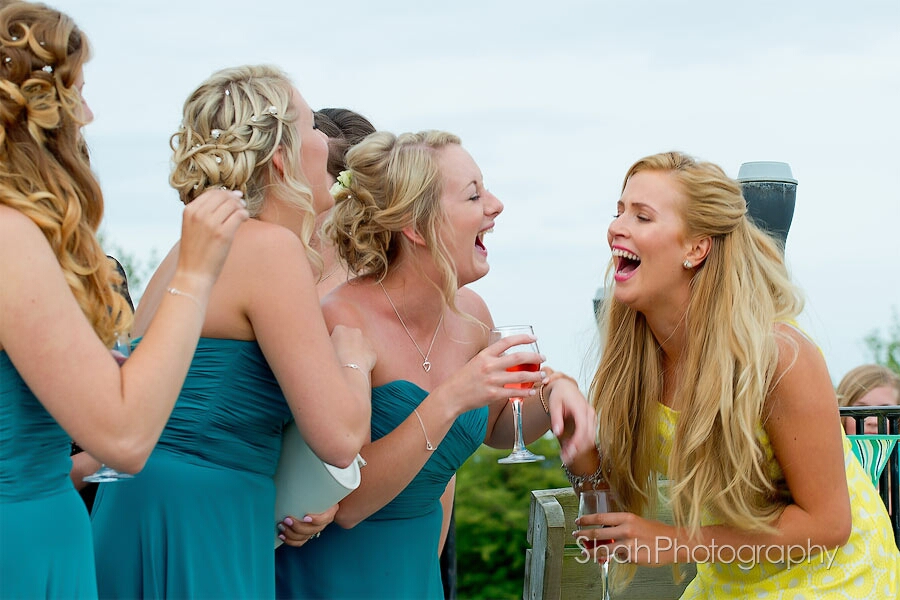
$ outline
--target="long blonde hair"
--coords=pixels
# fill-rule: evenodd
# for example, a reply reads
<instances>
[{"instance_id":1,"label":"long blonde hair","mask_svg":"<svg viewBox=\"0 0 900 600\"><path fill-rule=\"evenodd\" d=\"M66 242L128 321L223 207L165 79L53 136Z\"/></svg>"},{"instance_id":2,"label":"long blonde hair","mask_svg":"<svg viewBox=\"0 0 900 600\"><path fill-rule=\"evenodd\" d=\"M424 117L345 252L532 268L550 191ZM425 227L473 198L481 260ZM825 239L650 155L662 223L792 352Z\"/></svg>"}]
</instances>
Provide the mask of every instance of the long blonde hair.
<instances>
[{"instance_id":1,"label":"long blonde hair","mask_svg":"<svg viewBox=\"0 0 900 600\"><path fill-rule=\"evenodd\" d=\"M301 138L295 126L298 117L290 106L294 87L288 77L275 66L259 65L224 69L212 74L184 102L182 128L170 137L170 145L173 151L173 167L169 182L178 192L180 198L186 205L208 188L219 186L241 191L251 217L255 217L263 210L266 193L276 196L303 214L300 238L311 260L321 268L321 259L308 244L315 227L315 214L310 186L300 164ZM278 151L283 156L283 172L276 168L273 159Z\"/></svg>"},{"instance_id":2,"label":"long blonde hair","mask_svg":"<svg viewBox=\"0 0 900 600\"><path fill-rule=\"evenodd\" d=\"M711 236L710 252L694 275L684 324L687 332L681 386L675 390L674 405L680 409L667 471L675 523L695 535L708 517L745 530L771 530L771 523L787 502L781 482L773 482L759 438L767 394L774 382L779 349L773 328L775 322L792 320L803 308L799 290L791 283L778 245L748 220L740 186L717 166L674 151L641 159L629 169L624 182L641 170L672 173L686 199L683 209L686 238ZM605 337L602 358L591 385L590 398L599 416L599 437L605 468L625 510L651 515L656 503L656 478L653 472L654 457L659 455L657 429L663 386L661 351L643 315L609 297L600 325Z\"/></svg>"},{"instance_id":3,"label":"long blonde hair","mask_svg":"<svg viewBox=\"0 0 900 600\"><path fill-rule=\"evenodd\" d=\"M89 56L88 40L67 15L41 4L5 1L0 13L0 174L0 202L25 214L41 229L56 256L64 276L77 302L100 338L109 346L113 343L116 332L130 329L132 315L126 300L113 290L123 282L99 245L96 235L103 213L103 196L90 168L86 144L82 135L82 99L74 84Z\"/></svg>"},{"instance_id":4,"label":"long blonde hair","mask_svg":"<svg viewBox=\"0 0 900 600\"><path fill-rule=\"evenodd\" d=\"M338 253L355 275L369 275L380 281L384 278L404 245L409 243L402 230L411 225L422 236L441 275L440 289L447 304L456 311L455 299L458 288L456 271L448 250L437 231L444 217L440 201L443 192L442 177L437 153L448 145L461 143L456 135L439 131L424 131L396 136L387 132L374 132L348 151L346 158L350 186L341 188L335 197L336 203L324 231L333 240Z\"/></svg>"}]
</instances>

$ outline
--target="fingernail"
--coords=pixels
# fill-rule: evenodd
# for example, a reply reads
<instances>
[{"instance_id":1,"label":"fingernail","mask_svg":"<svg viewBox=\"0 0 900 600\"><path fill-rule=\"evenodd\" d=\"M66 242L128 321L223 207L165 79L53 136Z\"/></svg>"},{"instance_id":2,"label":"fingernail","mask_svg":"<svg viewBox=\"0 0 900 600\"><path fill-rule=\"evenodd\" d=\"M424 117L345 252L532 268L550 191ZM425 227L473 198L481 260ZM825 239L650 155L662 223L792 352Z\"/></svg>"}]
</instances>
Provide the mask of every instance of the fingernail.
<instances>
[{"instance_id":1,"label":"fingernail","mask_svg":"<svg viewBox=\"0 0 900 600\"><path fill-rule=\"evenodd\" d=\"M546 372L542 371L540 371L540 374L542 379L546 379L547 377Z\"/></svg>"},{"instance_id":2,"label":"fingernail","mask_svg":"<svg viewBox=\"0 0 900 600\"><path fill-rule=\"evenodd\" d=\"M312 517L308 516L306 516L303 518L303 522L307 523L311 523L313 521Z\"/></svg>"},{"instance_id":3,"label":"fingernail","mask_svg":"<svg viewBox=\"0 0 900 600\"><path fill-rule=\"evenodd\" d=\"M293 521L290 517L286 517L283 522L288 526L292 526L293 525Z\"/></svg>"},{"instance_id":4,"label":"fingernail","mask_svg":"<svg viewBox=\"0 0 900 600\"><path fill-rule=\"evenodd\" d=\"M533 396L537 395L537 391L533 389L532 389L530 390L529 391L529 396Z\"/></svg>"},{"instance_id":5,"label":"fingernail","mask_svg":"<svg viewBox=\"0 0 900 600\"><path fill-rule=\"evenodd\" d=\"M283 541L286 541L286 539L284 535L279 534L278 537L280 539Z\"/></svg>"},{"instance_id":6,"label":"fingernail","mask_svg":"<svg viewBox=\"0 0 900 600\"><path fill-rule=\"evenodd\" d=\"M247 207L247 202L242 197L239 201L242 207L245 208Z\"/></svg>"},{"instance_id":7,"label":"fingernail","mask_svg":"<svg viewBox=\"0 0 900 600\"><path fill-rule=\"evenodd\" d=\"M277 526L277 527L280 532L284 532L285 530L285 526L280 523Z\"/></svg>"}]
</instances>

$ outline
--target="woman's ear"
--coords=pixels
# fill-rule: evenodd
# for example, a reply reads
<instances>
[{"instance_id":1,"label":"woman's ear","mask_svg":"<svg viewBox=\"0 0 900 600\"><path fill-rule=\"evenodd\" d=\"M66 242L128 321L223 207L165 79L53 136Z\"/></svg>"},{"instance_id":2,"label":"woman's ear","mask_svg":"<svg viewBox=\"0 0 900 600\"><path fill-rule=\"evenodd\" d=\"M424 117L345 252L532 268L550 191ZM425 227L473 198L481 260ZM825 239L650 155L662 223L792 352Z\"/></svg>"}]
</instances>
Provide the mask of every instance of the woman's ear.
<instances>
[{"instance_id":1,"label":"woman's ear","mask_svg":"<svg viewBox=\"0 0 900 600\"><path fill-rule=\"evenodd\" d=\"M283 148L280 144L276 149L272 157L272 162L276 169L283 178L284 174L284 163Z\"/></svg>"},{"instance_id":2,"label":"woman's ear","mask_svg":"<svg viewBox=\"0 0 900 600\"><path fill-rule=\"evenodd\" d=\"M690 246L689 250L685 258L685 260L691 263L693 267L697 267L701 265L708 255L711 248L711 237L707 236L694 241Z\"/></svg>"},{"instance_id":3,"label":"woman's ear","mask_svg":"<svg viewBox=\"0 0 900 600\"><path fill-rule=\"evenodd\" d=\"M422 236L412 224L408 226L403 228L400 232L414 245L426 246L426 242Z\"/></svg>"}]
</instances>

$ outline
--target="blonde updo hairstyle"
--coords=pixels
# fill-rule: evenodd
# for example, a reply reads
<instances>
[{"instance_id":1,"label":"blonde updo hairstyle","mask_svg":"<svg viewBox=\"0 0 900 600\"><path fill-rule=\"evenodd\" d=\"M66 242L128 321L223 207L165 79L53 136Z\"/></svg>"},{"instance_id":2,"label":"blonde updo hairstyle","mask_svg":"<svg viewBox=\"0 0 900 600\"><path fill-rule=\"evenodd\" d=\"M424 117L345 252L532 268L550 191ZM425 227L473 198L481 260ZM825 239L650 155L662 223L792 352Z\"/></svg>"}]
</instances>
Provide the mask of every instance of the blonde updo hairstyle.
<instances>
[{"instance_id":1,"label":"blonde updo hairstyle","mask_svg":"<svg viewBox=\"0 0 900 600\"><path fill-rule=\"evenodd\" d=\"M778 244L748 219L740 185L717 166L675 151L642 158L629 169L624 184L639 171L670 173L685 199L682 208L685 239L711 237L711 248L694 275L685 319L686 343L682 375L672 404L680 409L667 469L675 523L695 534L708 518L746 530L772 531L771 523L790 501L784 481L774 481L760 438L766 398L773 384L779 351L773 325L793 320L804 306L799 291L790 281ZM656 502L655 458L659 456L657 426L663 389L662 352L644 316L609 296L600 325L604 336L603 353L589 393L599 418L599 440L605 467L625 511L652 515ZM612 290L612 263L606 277Z\"/></svg>"},{"instance_id":2,"label":"blonde updo hairstyle","mask_svg":"<svg viewBox=\"0 0 900 600\"><path fill-rule=\"evenodd\" d=\"M346 156L349 187L337 186L334 209L324 228L326 235L332 239L338 252L354 275L369 275L379 281L383 280L403 249L412 244L401 231L411 225L422 236L441 275L440 289L448 305L456 311L455 299L458 288L455 266L438 231L444 217L440 201L443 191L443 181L437 154L448 145L461 143L458 137L449 133L431 130L417 133L407 133L397 136L387 132L374 132L349 150Z\"/></svg>"},{"instance_id":3,"label":"blonde updo hairstyle","mask_svg":"<svg viewBox=\"0 0 900 600\"><path fill-rule=\"evenodd\" d=\"M286 75L276 67L262 65L230 68L216 72L198 87L184 102L182 128L170 137L170 145L173 151L173 167L169 183L178 191L181 201L187 204L208 188L219 187L241 191L251 217L257 217L263 208L267 194L277 197L306 215L300 237L314 262L318 257L308 244L314 229L315 217L311 189L300 165L301 139L294 124L298 118L291 105L293 85ZM276 168L273 158L280 151L283 158L283 173Z\"/></svg>"},{"instance_id":4,"label":"blonde updo hairstyle","mask_svg":"<svg viewBox=\"0 0 900 600\"><path fill-rule=\"evenodd\" d=\"M0 202L25 214L41 229L56 256L64 276L76 300L96 332L106 345L111 346L117 331L127 331L131 325L131 311L125 299L113 290L124 283L101 248L96 236L103 214L103 196L91 170L86 145L80 129L84 126L81 94L73 85L90 55L87 39L68 16L43 4L4 0L0 9Z\"/></svg>"}]
</instances>

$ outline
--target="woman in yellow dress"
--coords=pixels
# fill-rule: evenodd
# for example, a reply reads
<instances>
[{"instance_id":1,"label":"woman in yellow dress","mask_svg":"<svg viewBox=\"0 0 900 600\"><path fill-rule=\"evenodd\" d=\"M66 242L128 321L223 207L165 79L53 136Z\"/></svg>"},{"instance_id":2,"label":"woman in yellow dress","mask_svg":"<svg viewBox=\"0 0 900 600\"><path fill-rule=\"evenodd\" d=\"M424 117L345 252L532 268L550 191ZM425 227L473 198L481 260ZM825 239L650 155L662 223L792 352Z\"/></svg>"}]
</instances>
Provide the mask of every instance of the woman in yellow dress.
<instances>
[{"instance_id":1,"label":"woman in yellow dress","mask_svg":"<svg viewBox=\"0 0 900 600\"><path fill-rule=\"evenodd\" d=\"M897 598L900 593L900 560L886 510L843 436L837 402L823 356L814 343L792 324L804 305L799 291L790 281L780 247L748 219L740 186L718 167L673 151L641 159L629 169L609 230L611 290L602 318L603 354L589 396L598 414L600 452L583 452L567 462L575 484L587 485L605 475L618 497L621 512L583 517L578 526L603 525L608 529L577 531L576 536L616 540L602 547L621 563L658 565L697 562L697 575L685 591L684 598ZM675 525L655 521L650 508L656 506L657 480L667 478Z\"/></svg>"}]
</instances>

